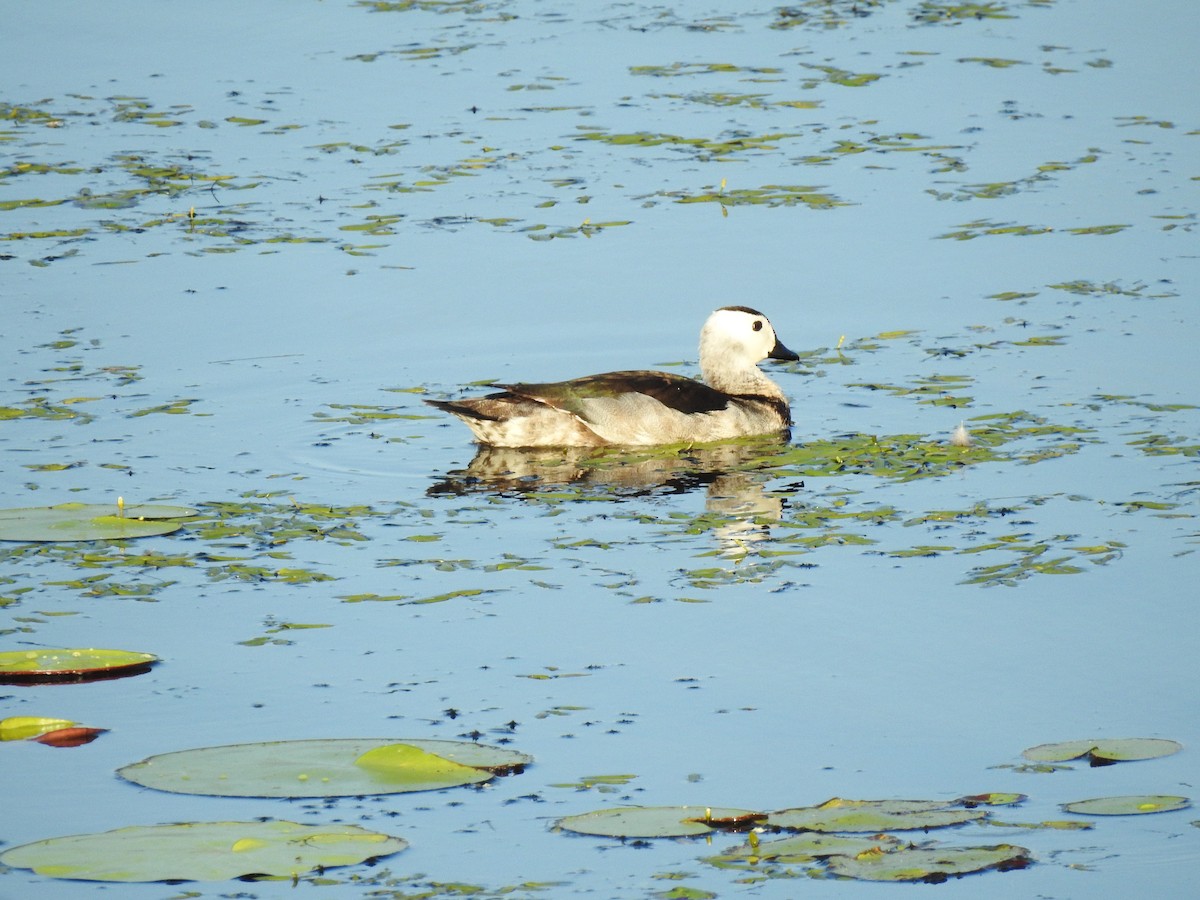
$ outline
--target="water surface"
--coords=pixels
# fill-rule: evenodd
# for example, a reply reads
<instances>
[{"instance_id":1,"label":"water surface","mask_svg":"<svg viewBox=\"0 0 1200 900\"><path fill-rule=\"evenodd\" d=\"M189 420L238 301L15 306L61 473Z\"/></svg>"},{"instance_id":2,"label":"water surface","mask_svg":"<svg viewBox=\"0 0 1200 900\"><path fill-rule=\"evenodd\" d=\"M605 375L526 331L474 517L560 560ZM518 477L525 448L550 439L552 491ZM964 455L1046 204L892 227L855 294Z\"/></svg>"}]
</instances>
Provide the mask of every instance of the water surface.
<instances>
[{"instance_id":1,"label":"water surface","mask_svg":"<svg viewBox=\"0 0 1200 900\"><path fill-rule=\"evenodd\" d=\"M1189 793L1196 781L1195 644L1197 389L1194 25L1183 4L983 3L992 16L956 18L953 4L905 2L682 9L624 3L563 9L516 1L382 10L350 3L18 5L9 10L0 58L0 251L5 306L0 506L130 501L259 505L228 518L258 532L217 540L190 530L117 549L4 550L4 647L81 645L146 650L165 660L147 676L89 685L4 690L3 715L57 715L112 730L83 749L7 744L8 845L133 824L262 816L359 823L410 839L412 849L381 864L408 886L465 882L505 896L649 896L683 886L719 895L854 897L881 889L830 881L742 880L702 863L703 842L657 842L647 850L549 832L553 819L613 804L791 807L832 798L949 798L992 790L1029 794L1014 822L1063 818L1060 802L1114 794ZM449 491L476 454L465 429L419 403L483 380L548 380L610 369L662 366L695 375L695 336L709 310L728 303L761 307L803 362L769 369L793 399L796 447L829 447L825 454L715 481L729 461L631 479L629 466L602 466L583 484L542 468L540 489ZM193 798L133 789L111 773L150 754L214 744L327 736L476 738L532 753L537 765L484 790L318 803ZM1032 849L1037 866L938 886L954 896L1177 896L1197 855L1191 812L1097 822L1092 832L984 828L929 835L953 844L1014 842ZM1022 748L1059 739L1131 736L1176 738L1186 751L1167 760L1041 775L1013 771ZM892 453L935 459L963 420L996 454L912 476ZM298 503L334 508L359 537L272 539ZM93 898L115 889L9 871L0 894ZM300 882L315 897L389 896L379 868ZM282 895L289 886L121 886L122 897ZM556 786L621 772L637 777L613 793ZM178 556L175 566L122 565L136 549ZM840 445L861 449L872 434L882 448L838 469Z\"/></svg>"}]
</instances>

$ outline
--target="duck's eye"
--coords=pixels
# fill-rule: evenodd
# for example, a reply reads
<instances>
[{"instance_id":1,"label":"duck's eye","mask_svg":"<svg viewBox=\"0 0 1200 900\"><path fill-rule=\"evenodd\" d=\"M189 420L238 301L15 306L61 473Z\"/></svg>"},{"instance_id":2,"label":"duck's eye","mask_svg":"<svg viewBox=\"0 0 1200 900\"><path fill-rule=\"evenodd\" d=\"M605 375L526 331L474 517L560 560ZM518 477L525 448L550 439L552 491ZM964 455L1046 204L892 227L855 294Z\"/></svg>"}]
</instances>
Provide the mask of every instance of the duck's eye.
<instances>
[{"instance_id":1,"label":"duck's eye","mask_svg":"<svg viewBox=\"0 0 1200 900\"><path fill-rule=\"evenodd\" d=\"M762 320L755 320L752 325L752 329L757 332L762 330L763 324Z\"/></svg>"}]
</instances>

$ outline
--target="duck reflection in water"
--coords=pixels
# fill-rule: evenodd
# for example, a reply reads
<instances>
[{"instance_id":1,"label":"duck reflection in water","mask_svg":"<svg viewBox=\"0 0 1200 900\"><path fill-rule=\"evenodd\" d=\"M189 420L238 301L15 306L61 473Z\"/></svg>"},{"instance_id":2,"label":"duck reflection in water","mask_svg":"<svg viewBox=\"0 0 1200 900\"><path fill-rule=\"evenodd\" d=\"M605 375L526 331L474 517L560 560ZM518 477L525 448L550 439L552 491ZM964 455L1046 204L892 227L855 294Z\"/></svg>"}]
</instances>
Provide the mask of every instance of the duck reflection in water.
<instances>
[{"instance_id":1,"label":"duck reflection in water","mask_svg":"<svg viewBox=\"0 0 1200 900\"><path fill-rule=\"evenodd\" d=\"M754 552L754 544L770 538L770 526L782 519L786 494L765 490L773 458L787 449L787 444L774 437L701 447L661 448L645 451L580 448L528 449L481 447L466 469L450 471L427 490L427 496L486 494L535 500L540 495L570 491L580 500L616 499L687 493L701 488L706 491L705 510L721 519L713 528L723 556L738 557Z\"/></svg>"}]
</instances>

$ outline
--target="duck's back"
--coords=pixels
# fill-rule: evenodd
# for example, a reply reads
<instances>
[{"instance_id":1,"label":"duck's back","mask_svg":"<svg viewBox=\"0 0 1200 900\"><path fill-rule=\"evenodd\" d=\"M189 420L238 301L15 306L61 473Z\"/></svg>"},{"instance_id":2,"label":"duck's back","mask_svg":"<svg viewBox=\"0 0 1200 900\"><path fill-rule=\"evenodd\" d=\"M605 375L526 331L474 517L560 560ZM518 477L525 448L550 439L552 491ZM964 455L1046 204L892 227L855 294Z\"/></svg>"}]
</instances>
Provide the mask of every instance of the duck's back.
<instances>
[{"instance_id":1,"label":"duck's back","mask_svg":"<svg viewBox=\"0 0 1200 900\"><path fill-rule=\"evenodd\" d=\"M641 446L689 442L707 442L783 430L790 424L786 404L769 397L731 396L690 378L656 371L628 371L608 373L555 383L505 385L502 391L471 400L432 403L462 419L485 444L512 447L602 445Z\"/></svg>"}]
</instances>

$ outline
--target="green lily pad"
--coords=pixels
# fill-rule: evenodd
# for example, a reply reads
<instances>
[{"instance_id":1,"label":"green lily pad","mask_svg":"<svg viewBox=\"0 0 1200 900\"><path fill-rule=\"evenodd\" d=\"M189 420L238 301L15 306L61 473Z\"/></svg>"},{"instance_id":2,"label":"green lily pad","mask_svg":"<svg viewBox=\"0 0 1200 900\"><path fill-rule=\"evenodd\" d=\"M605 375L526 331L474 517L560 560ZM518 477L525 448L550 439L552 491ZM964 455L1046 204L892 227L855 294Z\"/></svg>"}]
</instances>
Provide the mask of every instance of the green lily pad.
<instances>
[{"instance_id":1,"label":"green lily pad","mask_svg":"<svg viewBox=\"0 0 1200 900\"><path fill-rule=\"evenodd\" d=\"M153 536L171 533L183 526L176 520L196 515L197 511L187 507L159 505L145 505L123 506L75 503L63 503L55 506L7 509L0 510L0 541L41 542L112 540Z\"/></svg>"},{"instance_id":2,"label":"green lily pad","mask_svg":"<svg viewBox=\"0 0 1200 900\"><path fill-rule=\"evenodd\" d=\"M96 680L129 676L145 673L159 658L149 653L122 650L87 648L39 648L26 650L0 652L0 683L40 683Z\"/></svg>"},{"instance_id":3,"label":"green lily pad","mask_svg":"<svg viewBox=\"0 0 1200 900\"><path fill-rule=\"evenodd\" d=\"M945 881L950 877L992 869L1004 871L1024 868L1031 864L1030 850L1018 846L1004 844L995 846L971 847L915 847L892 850L878 848L852 856L835 856L828 859L828 872L839 876L869 881L922 881L936 883Z\"/></svg>"},{"instance_id":4,"label":"green lily pad","mask_svg":"<svg viewBox=\"0 0 1200 900\"><path fill-rule=\"evenodd\" d=\"M1086 758L1092 766L1102 766L1117 762L1150 759L1170 755L1182 749L1182 744L1172 740L1149 738L1132 738L1128 739L1088 739L1045 744L1026 749L1022 754L1026 759L1042 762L1058 762Z\"/></svg>"},{"instance_id":5,"label":"green lily pad","mask_svg":"<svg viewBox=\"0 0 1200 900\"><path fill-rule=\"evenodd\" d=\"M193 823L127 827L111 831L54 838L14 847L0 854L0 862L11 867L31 869L41 875L64 879L115 882L192 881L219 881L250 876L296 877L316 869L352 865L395 853L408 847L405 840L352 825L304 825L288 821Z\"/></svg>"},{"instance_id":6,"label":"green lily pad","mask_svg":"<svg viewBox=\"0 0 1200 900\"><path fill-rule=\"evenodd\" d=\"M139 785L168 792L220 796L295 798L391 794L439 789L487 781L496 775L522 771L533 759L514 751L464 742L436 740L326 739L239 744L178 751L152 757L117 770L120 776Z\"/></svg>"},{"instance_id":7,"label":"green lily pad","mask_svg":"<svg viewBox=\"0 0 1200 900\"><path fill-rule=\"evenodd\" d=\"M744 830L765 820L766 814L742 809L690 806L666 807L618 807L565 817L556 821L556 827L562 830L593 836L632 838L679 837L706 834L718 830Z\"/></svg>"},{"instance_id":8,"label":"green lily pad","mask_svg":"<svg viewBox=\"0 0 1200 900\"><path fill-rule=\"evenodd\" d=\"M1138 815L1165 812L1187 808L1191 805L1189 798L1180 796L1158 795L1134 795L1090 799L1063 804L1063 809L1071 813L1095 815Z\"/></svg>"},{"instance_id":9,"label":"green lily pad","mask_svg":"<svg viewBox=\"0 0 1200 900\"><path fill-rule=\"evenodd\" d=\"M888 800L876 801L833 799L817 806L795 808L772 812L767 821L768 825L783 829L804 831L866 833L896 830L924 829L950 826L986 818L987 812L982 810L956 807L953 802Z\"/></svg>"}]
</instances>

